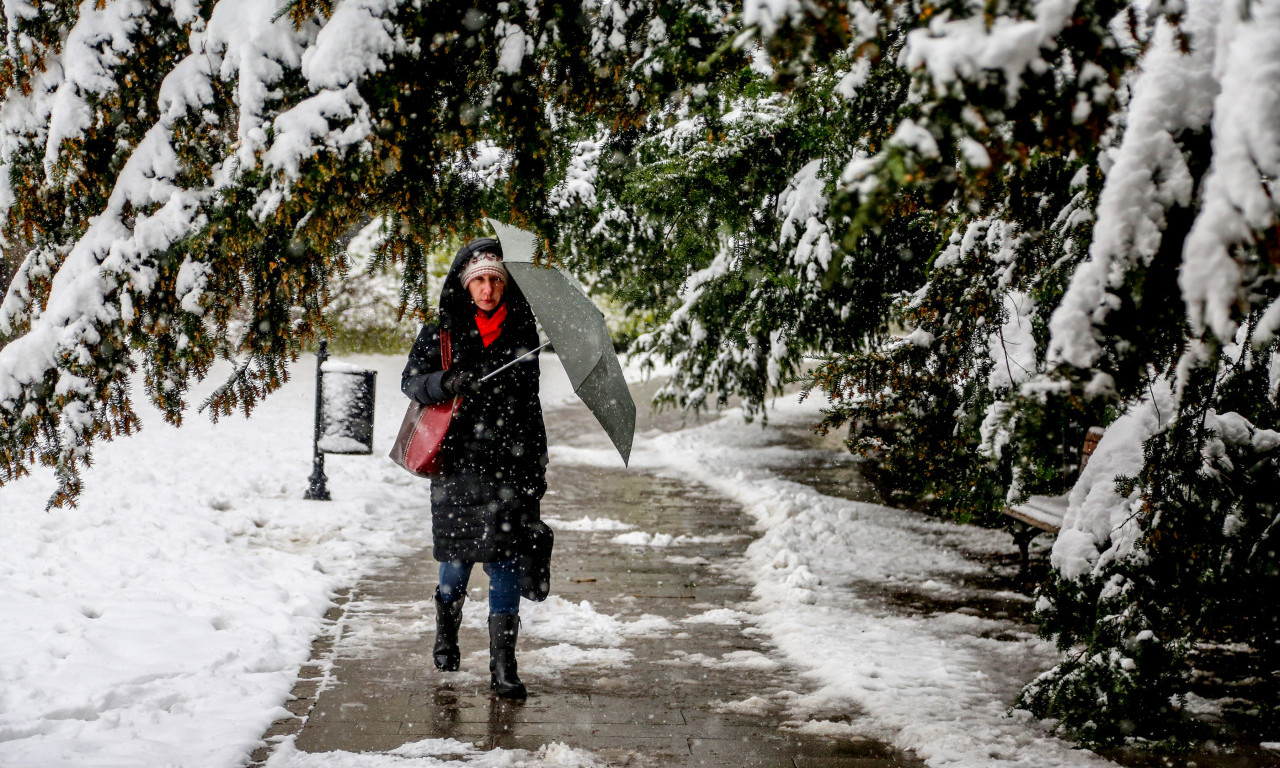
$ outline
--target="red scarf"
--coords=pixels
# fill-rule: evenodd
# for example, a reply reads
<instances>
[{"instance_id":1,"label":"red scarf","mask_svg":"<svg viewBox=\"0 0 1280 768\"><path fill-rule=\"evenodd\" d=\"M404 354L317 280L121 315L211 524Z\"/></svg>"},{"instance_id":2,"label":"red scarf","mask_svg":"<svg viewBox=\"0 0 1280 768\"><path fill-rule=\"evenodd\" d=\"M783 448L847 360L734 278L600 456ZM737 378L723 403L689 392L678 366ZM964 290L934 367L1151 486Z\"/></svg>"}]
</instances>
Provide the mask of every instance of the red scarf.
<instances>
[{"instance_id":1,"label":"red scarf","mask_svg":"<svg viewBox=\"0 0 1280 768\"><path fill-rule=\"evenodd\" d=\"M486 316L483 311L477 310L475 317L477 327L481 334L483 345L487 347L500 336L503 324L507 315L507 309L504 302L495 310L491 316Z\"/></svg>"}]
</instances>

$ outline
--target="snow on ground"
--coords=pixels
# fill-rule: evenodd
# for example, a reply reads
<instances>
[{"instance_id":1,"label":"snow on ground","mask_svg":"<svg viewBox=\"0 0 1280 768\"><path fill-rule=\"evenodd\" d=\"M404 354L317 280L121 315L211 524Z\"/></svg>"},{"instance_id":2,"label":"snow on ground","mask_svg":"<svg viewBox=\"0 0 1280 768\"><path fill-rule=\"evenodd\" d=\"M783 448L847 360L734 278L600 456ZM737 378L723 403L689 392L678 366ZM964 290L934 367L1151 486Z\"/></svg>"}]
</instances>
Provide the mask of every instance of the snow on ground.
<instances>
[{"instance_id":1,"label":"snow on ground","mask_svg":"<svg viewBox=\"0 0 1280 768\"><path fill-rule=\"evenodd\" d=\"M683 623L696 624L739 625L751 618L751 614L741 611L725 608L710 609L703 613L690 616L684 619Z\"/></svg>"},{"instance_id":2,"label":"snow on ground","mask_svg":"<svg viewBox=\"0 0 1280 768\"><path fill-rule=\"evenodd\" d=\"M586 666L607 669L616 669L628 664L634 656L631 651L615 648L585 648L567 643L561 643L548 647L521 651L519 659L520 669L531 677L553 679L558 678L564 670L575 667ZM483 655L487 658L487 651L480 651Z\"/></svg>"},{"instance_id":3,"label":"snow on ground","mask_svg":"<svg viewBox=\"0 0 1280 768\"><path fill-rule=\"evenodd\" d=\"M430 739L409 744L385 754L340 752L308 753L298 751L290 739L281 745L267 763L267 768L464 768L591 768L604 768L604 764L589 752L574 749L557 742L546 745L536 751L496 749L481 752L469 744L450 739Z\"/></svg>"},{"instance_id":4,"label":"snow on ground","mask_svg":"<svg viewBox=\"0 0 1280 768\"><path fill-rule=\"evenodd\" d=\"M683 534L676 536L664 533L653 534L640 531L633 531L611 538L612 543L641 548L647 547L660 548L675 546L684 546L703 543L723 543L734 540L745 538L744 536L724 534L720 534L701 536Z\"/></svg>"},{"instance_id":5,"label":"snow on ground","mask_svg":"<svg viewBox=\"0 0 1280 768\"><path fill-rule=\"evenodd\" d=\"M769 672L779 669L781 665L778 661L756 651L746 650L728 652L716 658L699 653L691 654L678 650L673 652L675 657L657 662L666 665L689 665L716 668Z\"/></svg>"},{"instance_id":6,"label":"snow on ground","mask_svg":"<svg viewBox=\"0 0 1280 768\"><path fill-rule=\"evenodd\" d=\"M925 615L915 611L896 611L882 598L885 590L956 598L1023 599L1003 592L980 590L966 583L986 570L962 552L1007 552L1011 546L1007 534L938 522L887 507L832 498L780 477L771 469L795 460L795 449L776 444L771 431L744 422L740 412L731 410L715 421L685 431L638 436L631 467L689 477L740 503L756 519L760 537L748 549L742 573L754 582L753 621L817 688L813 694L781 693L777 703L761 697L720 704L725 711L767 711L777 704L799 719L792 725L803 732L881 738L916 753L934 768L1057 768L1113 765L1108 761L1049 735L1045 727L1020 713L1006 714L1019 688L1056 659L1054 647L1012 622L982 617L962 609ZM770 424L816 423L821 402L776 402ZM552 460L604 465L610 458L605 448L559 446ZM812 720L804 715L849 705L864 715L849 724ZM751 665L755 659L682 659L686 662ZM713 620L711 613L688 618L688 622Z\"/></svg>"},{"instance_id":7,"label":"snow on ground","mask_svg":"<svg viewBox=\"0 0 1280 768\"><path fill-rule=\"evenodd\" d=\"M589 601L572 602L553 594L541 603L521 603L521 636L591 646L614 647L622 645L627 638L657 638L676 628L672 622L660 616L645 614L633 620L627 620L596 611ZM476 612L465 618L477 628L485 626L485 614L480 605Z\"/></svg>"},{"instance_id":8,"label":"snow on ground","mask_svg":"<svg viewBox=\"0 0 1280 768\"><path fill-rule=\"evenodd\" d=\"M310 469L313 368L302 361L292 381L247 419L232 417L215 426L196 415L179 431L144 410L142 433L99 447L79 509L43 511L52 482L44 471L0 489L0 521L7 547L0 570L0 737L0 764L8 767L182 765L214 768L241 764L263 731L278 716L335 590L430 540L424 485L384 460L405 405L398 391L400 358L359 357L345 360L380 372L373 456L329 456L327 466L332 503L302 501ZM732 413L683 432L638 434L632 467L690 477L739 502L757 520L761 537L749 547L742 573L755 582L754 604L693 614L685 623L747 624L743 631L762 632L813 681L814 693L785 692L718 704L726 712L787 712L796 730L883 739L914 750L933 767L1102 766L1105 761L1048 736L1041 725L1004 714L1018 687L1053 660L1053 649L1012 624L956 611L927 616L894 610L872 596L888 587L962 600L976 592L963 581L983 571L960 551L1008 550L1004 535L934 522L883 507L834 499L781 479L770 469L795 459L795 449L772 444L770 434ZM554 643L521 661L546 676L577 665L626 663L623 638L656 638L679 632L681 626L654 615L621 619L555 596L524 611L524 634ZM272 755L271 768L422 766L597 766L598 757L555 743L533 753L514 750L475 751L470 745L428 739L384 755L300 754L288 740ZM552 449L554 461L618 466L602 434ZM684 657L675 663L760 668L776 659L730 652L721 657ZM559 365L544 363L544 406L572 401ZM771 422L813 421L815 405L779 403ZM615 521L585 519L552 523L567 529L619 531ZM664 546L653 533L619 533L632 546ZM820 719L834 709L863 714L848 723ZM469 601L468 624L483 622L482 601ZM352 646L376 641L353 634L341 641Z\"/></svg>"},{"instance_id":9,"label":"snow on ground","mask_svg":"<svg viewBox=\"0 0 1280 768\"><path fill-rule=\"evenodd\" d=\"M587 516L573 520L565 520L551 516L544 516L542 520L555 530L578 531L612 531L633 529L635 526L624 522L604 517L594 518Z\"/></svg>"},{"instance_id":10,"label":"snow on ground","mask_svg":"<svg viewBox=\"0 0 1280 768\"><path fill-rule=\"evenodd\" d=\"M311 466L314 365L304 358L294 368L295 378L248 418L229 416L216 425L193 412L180 430L167 425L140 400L137 405L144 427L139 434L99 446L78 509L43 511L54 483L46 470L0 488L0 523L6 547L0 563L0 625L0 765L10 768L167 765L206 768L242 765L266 727L278 718L335 590L429 541L429 516L425 485L385 459L407 402L398 391L401 357L354 357L343 361L379 372L373 456L327 456L331 502L303 501ZM572 397L559 366L550 358L543 364L548 407ZM494 756L491 764L590 765L549 747L550 756ZM571 609L585 618L590 606Z\"/></svg>"}]
</instances>

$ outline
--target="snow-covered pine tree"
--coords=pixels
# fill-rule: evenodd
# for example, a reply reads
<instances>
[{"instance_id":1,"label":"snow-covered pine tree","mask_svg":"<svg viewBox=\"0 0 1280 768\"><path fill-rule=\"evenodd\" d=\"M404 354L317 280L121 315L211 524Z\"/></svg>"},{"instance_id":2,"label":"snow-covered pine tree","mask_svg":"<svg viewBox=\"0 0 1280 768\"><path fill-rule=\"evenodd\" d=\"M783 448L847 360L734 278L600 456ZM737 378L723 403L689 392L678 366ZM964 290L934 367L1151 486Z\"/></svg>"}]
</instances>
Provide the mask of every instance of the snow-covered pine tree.
<instances>
[{"instance_id":1,"label":"snow-covered pine tree","mask_svg":"<svg viewBox=\"0 0 1280 768\"><path fill-rule=\"evenodd\" d=\"M220 355L233 361L233 374L207 403L214 413L249 407L288 376L288 363L323 326L327 287L348 269L340 243L371 215L383 216L390 226L373 269L394 258L405 263L407 301L418 310L428 303L423 253L452 234L478 233L482 213L547 229L546 199L566 166L556 121L580 114L618 128L633 125L692 73L702 52L723 47L725 8L697 3L519 4L396 0L296 0L282 7L253 0L106 0L100 3L32 3L16 0L4 6L7 36L0 82L5 87L0 123L6 261L21 258L0 314L0 483L21 474L36 461L55 466L60 481L51 504L74 502L93 442L134 428L129 371L141 364L149 396L172 422L183 418L188 388Z\"/></svg>"},{"instance_id":2,"label":"snow-covered pine tree","mask_svg":"<svg viewBox=\"0 0 1280 768\"><path fill-rule=\"evenodd\" d=\"M1192 682L1191 668L1209 651L1229 648L1246 660L1222 680L1245 698L1259 702L1263 728L1275 724L1279 657L1274 610L1257 596L1276 587L1280 434L1276 392L1280 388L1278 214L1272 182L1280 168L1280 36L1280 9L1270 5L1193 2L1175 12L1157 13L1138 26L1145 50L1130 78L1122 132L1109 152L1088 259L1075 272L1051 324L1050 356L1059 375L1108 400L1123 412L1099 445L1101 462L1090 466L1073 489L1071 508L1052 555L1054 571L1038 605L1045 629L1057 635L1068 658L1024 691L1023 704L1095 742L1113 743L1134 735L1166 738Z\"/></svg>"},{"instance_id":3,"label":"snow-covered pine tree","mask_svg":"<svg viewBox=\"0 0 1280 768\"><path fill-rule=\"evenodd\" d=\"M928 229L906 212L895 235L920 238L913 249L871 248L853 260L839 246L828 220L835 160L866 148L894 116L878 107L902 100L908 78L887 55L841 51L829 66L795 78L778 69L757 46L717 54L724 73L690 85L664 108L651 114L644 131L604 131L581 142L579 176L591 182L560 198L560 252L594 276L600 286L638 311L655 315L658 324L632 348L646 357L674 363L674 375L659 397L686 409L721 405L734 395L742 398L748 415L760 413L763 403L802 371L808 355L851 350L886 329L887 296L916 283L921 262L934 246ZM879 35L881 22L869 14L854 40L844 40L855 49Z\"/></svg>"},{"instance_id":4,"label":"snow-covered pine tree","mask_svg":"<svg viewBox=\"0 0 1280 768\"><path fill-rule=\"evenodd\" d=\"M10 341L3 352L21 373L0 385L0 428L5 436L0 476L12 476L36 456L58 468L60 501L74 496L80 487L74 466L87 461L86 444L96 437L130 432L137 422L128 401L126 377L131 367L129 325L135 321L134 295L148 291L162 269L139 269L120 251L103 247L108 226L93 219L107 209L134 220L149 218L157 201L135 180L131 190L116 184L134 155L152 156L149 135L166 107L154 80L154 72L174 69L196 17L192 9L144 2L98 6L73 3L17 4L6 6L7 42L0 72L5 97L0 128L0 194L6 261L15 267L9 294L0 308L0 335L15 336L26 327L38 332ZM121 297L110 309L95 299L106 291ZM43 319L64 316L66 322L38 333ZM43 404L47 418L32 418L34 401ZM74 341L89 340L93 351Z\"/></svg>"},{"instance_id":5,"label":"snow-covered pine tree","mask_svg":"<svg viewBox=\"0 0 1280 768\"><path fill-rule=\"evenodd\" d=\"M1194 647L1225 638L1250 644L1263 667L1276 659L1265 604L1236 599L1269 587L1275 575L1274 504L1256 489L1277 487L1274 406L1279 384L1275 177L1278 157L1276 9L1207 2L1150 6L1112 2L952 3L849 5L747 3L742 20L778 58L694 92L648 137L605 135L580 154L595 177L579 253L610 254L592 266L610 281L644 276L636 304L657 311L664 323L638 347L677 366L669 398L691 407L739 394L756 405L809 353L828 356L812 380L836 400L827 427L853 421L894 421L897 432L877 445L909 490L945 497L951 508L989 520L1007 499L1074 486L1071 509L1054 554L1055 574L1040 603L1047 631L1060 637L1069 659L1029 689L1022 703L1093 742L1160 733ZM884 264L897 255L908 265L882 284L863 285L850 306L845 275ZM1095 462L1075 483L1082 432L1094 422L1110 426ZM841 113L820 84L828 95L872 95L855 114ZM802 332L821 310L838 319L833 334ZM891 340L882 309L891 303L907 337ZM911 88L867 89L910 76ZM779 206L805 188L805 206ZM855 314L859 305L875 308L868 324ZM1249 466L1238 480L1222 469ZM802 136L792 148L776 137Z\"/></svg>"},{"instance_id":6,"label":"snow-covered pine tree","mask_svg":"<svg viewBox=\"0 0 1280 768\"><path fill-rule=\"evenodd\" d=\"M827 356L812 382L838 397L828 428L853 420L897 424L892 442L869 435L861 447L878 447L897 481L914 493L941 496L959 513L992 519L1016 469L1025 489L1060 490L1070 469L1064 467L1098 406L1073 397L1000 427L1005 399L1041 364L1048 316L1081 249L1078 245L1100 177L1081 172L1107 126L1120 73L1131 57L1111 45L1105 21L1121 6L1083 5L1073 17L1037 19L1030 7L1013 7L989 39L973 17L930 31L928 19L968 15L967 6L901 3L831 7L747 3L739 42L757 34L761 41L746 67L700 84L670 111L653 115L648 136L604 134L589 145L592 196L576 200L563 231L574 232L566 250L583 254L602 281L663 321L636 349L675 364L665 398L687 408L742 396L750 415L803 369L808 357ZM924 279L947 239L968 243L976 236L988 255L953 259ZM910 344L885 346L893 326L919 330ZM1013 425L1038 450L1003 450ZM951 71L914 70L919 61L951 61ZM1002 50L1012 59L996 68L982 64ZM1069 259L1061 259L1062 241L1078 244ZM985 433L992 438L985 457L977 451ZM1084 213L1058 216L1071 204Z\"/></svg>"},{"instance_id":7,"label":"snow-covered pine tree","mask_svg":"<svg viewBox=\"0 0 1280 768\"><path fill-rule=\"evenodd\" d=\"M1280 160L1278 8L1195 2L1166 8L1097 3L920 6L899 63L916 69L912 97L898 107L897 128L872 158L854 157L838 181L852 213L842 245L891 218L905 193L923 201L948 243L929 266L925 282L901 302L908 338L830 361L815 379L838 401L829 423L894 415L901 431L884 449L902 472L926 476L916 486L980 511L1010 497L1045 489L1073 474L1061 451L1095 418L1110 425L1098 454L1072 490L1070 511L1053 553L1054 575L1039 604L1046 631L1057 636L1068 658L1027 690L1021 703L1093 743L1167 735L1178 695L1188 691L1191 656L1225 641L1246 649L1258 680L1273 680L1277 657L1273 613L1267 604L1240 598L1275 586L1275 488L1280 486L1275 404L1279 385L1277 211L1272 183ZM1273 690L1252 699L1275 702Z\"/></svg>"}]
</instances>

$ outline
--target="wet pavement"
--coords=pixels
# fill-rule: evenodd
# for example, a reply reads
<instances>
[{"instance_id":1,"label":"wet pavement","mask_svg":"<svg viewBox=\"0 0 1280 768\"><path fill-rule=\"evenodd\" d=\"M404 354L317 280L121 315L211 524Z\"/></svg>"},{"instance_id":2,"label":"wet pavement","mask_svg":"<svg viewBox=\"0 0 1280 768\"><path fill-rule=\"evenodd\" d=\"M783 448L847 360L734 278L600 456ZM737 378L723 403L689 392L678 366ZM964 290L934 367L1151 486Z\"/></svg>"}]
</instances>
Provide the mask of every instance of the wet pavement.
<instances>
[{"instance_id":1,"label":"wet pavement","mask_svg":"<svg viewBox=\"0 0 1280 768\"><path fill-rule=\"evenodd\" d=\"M524 704L501 701L489 694L483 604L488 584L479 567L472 576L469 607L460 636L463 659L460 673L437 673L429 659L434 635L433 593L437 566L428 548L361 582L330 611L332 633L317 640L287 708L293 715L274 724L253 759L261 766L280 737L296 735L296 748L305 752L383 752L427 738L450 738L479 747L535 750L554 741L594 753L608 765L815 768L880 768L923 765L917 759L876 741L803 734L795 712L779 711L778 700L800 699L809 688L748 622L685 621L717 609L737 610L750 599L750 587L734 571L752 537L749 520L737 506L698 485L668 477L552 462L542 516L569 522L586 516L623 521L642 533L697 537L697 542L642 548L612 541L620 531L578 531L557 527L551 599L579 605L585 600L615 628L651 627L652 631L623 631L594 649L565 644L530 603L522 603L525 624L518 648L521 676L530 692ZM568 444L597 432L584 408L551 412L547 423L552 444ZM805 720L846 722L859 716L847 706L833 712L807 707ZM655 418L643 406L640 429L677 429L679 420ZM587 663L565 663L577 653Z\"/></svg>"}]
</instances>

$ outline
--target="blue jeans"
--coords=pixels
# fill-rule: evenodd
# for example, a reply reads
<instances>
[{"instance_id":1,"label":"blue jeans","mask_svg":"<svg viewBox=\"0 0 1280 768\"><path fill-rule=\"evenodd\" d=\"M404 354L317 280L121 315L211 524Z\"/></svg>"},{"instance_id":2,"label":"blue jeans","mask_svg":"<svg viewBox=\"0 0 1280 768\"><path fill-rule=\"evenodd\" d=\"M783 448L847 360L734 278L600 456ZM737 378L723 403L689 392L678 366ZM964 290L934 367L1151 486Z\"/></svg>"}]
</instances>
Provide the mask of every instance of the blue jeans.
<instances>
[{"instance_id":1,"label":"blue jeans","mask_svg":"<svg viewBox=\"0 0 1280 768\"><path fill-rule=\"evenodd\" d=\"M489 597L490 615L501 614L514 615L518 614L520 595L520 566L518 557L511 558L483 564L484 571L490 578ZM462 561L446 561L439 564L439 590L442 603L450 603L459 596L464 596L474 563Z\"/></svg>"}]
</instances>

